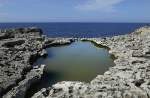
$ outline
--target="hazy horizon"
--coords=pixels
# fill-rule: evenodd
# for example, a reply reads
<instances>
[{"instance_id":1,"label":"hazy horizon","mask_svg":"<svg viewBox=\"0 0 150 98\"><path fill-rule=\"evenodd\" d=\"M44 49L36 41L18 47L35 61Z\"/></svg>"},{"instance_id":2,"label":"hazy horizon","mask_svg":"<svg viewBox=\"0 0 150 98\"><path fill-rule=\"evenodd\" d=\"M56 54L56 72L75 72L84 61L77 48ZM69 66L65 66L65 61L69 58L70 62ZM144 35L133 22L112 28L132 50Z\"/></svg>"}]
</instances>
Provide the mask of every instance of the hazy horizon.
<instances>
[{"instance_id":1,"label":"hazy horizon","mask_svg":"<svg viewBox=\"0 0 150 98\"><path fill-rule=\"evenodd\" d=\"M3 23L127 23L134 24L139 23L144 24L148 23L149 25L150 22L149 21L147 22L137 22L139 21L135 22L110 22L112 21L108 22L101 22L97 21L99 22L91 21L40 21L42 22L38 21L7 21L9 22L5 21L7 22L1 22L0 20L1 25Z\"/></svg>"}]
</instances>

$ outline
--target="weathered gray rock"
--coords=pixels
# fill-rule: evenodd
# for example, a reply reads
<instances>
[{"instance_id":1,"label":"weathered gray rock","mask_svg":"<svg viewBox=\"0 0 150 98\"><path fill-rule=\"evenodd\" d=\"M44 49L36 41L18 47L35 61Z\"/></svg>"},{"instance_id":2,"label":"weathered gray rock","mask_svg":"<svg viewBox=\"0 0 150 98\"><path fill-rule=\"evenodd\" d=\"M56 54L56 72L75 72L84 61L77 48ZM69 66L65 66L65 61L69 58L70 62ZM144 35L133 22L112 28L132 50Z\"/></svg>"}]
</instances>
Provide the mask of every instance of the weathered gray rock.
<instances>
[{"instance_id":1,"label":"weathered gray rock","mask_svg":"<svg viewBox=\"0 0 150 98\"><path fill-rule=\"evenodd\" d=\"M30 60L32 59L32 55L40 55L40 51L43 49L44 45L43 41L38 41L37 38L41 38L41 34L42 32L40 29L36 28L24 28L20 29L13 29L1 30L0 37L0 67L1 65L0 72L0 96L4 95L7 92L17 85L18 82L22 80L24 76L31 68Z\"/></svg>"},{"instance_id":2,"label":"weathered gray rock","mask_svg":"<svg viewBox=\"0 0 150 98\"><path fill-rule=\"evenodd\" d=\"M57 46L62 45L66 45L71 43L74 42L74 39L70 38L47 38L45 43L45 47Z\"/></svg>"},{"instance_id":3,"label":"weathered gray rock","mask_svg":"<svg viewBox=\"0 0 150 98\"><path fill-rule=\"evenodd\" d=\"M149 58L150 50L150 27L143 27L130 34L111 37L101 38L85 38L80 40L86 40L94 42L96 44L106 47L108 47L110 53L117 57L114 62L117 65L111 68L102 75L99 75L89 83L75 82L71 82L63 81L65 82L60 82L52 86L50 90L46 91L48 90L45 89L36 93L32 98L149 98L150 96L150 62ZM46 96L43 94L46 93Z\"/></svg>"},{"instance_id":4,"label":"weathered gray rock","mask_svg":"<svg viewBox=\"0 0 150 98\"><path fill-rule=\"evenodd\" d=\"M43 70L45 65L41 65L41 66L35 69L33 69L26 75L25 79L18 83L18 86L17 86L12 89L6 94L2 97L4 98L24 98L24 97L26 93L26 91L31 85L32 84L35 82L37 82L41 77L43 73Z\"/></svg>"},{"instance_id":5,"label":"weathered gray rock","mask_svg":"<svg viewBox=\"0 0 150 98\"><path fill-rule=\"evenodd\" d=\"M109 48L109 53L113 54L117 59L114 61L116 65L104 73L104 75L99 75L89 83L77 82L72 82L66 81L60 82L48 88L44 88L33 96L33 98L149 98L150 94L150 59L149 61L150 53L150 27L143 27L130 34L118 36L102 38L82 39L80 40L88 40L93 42L96 44ZM0 30L0 97L9 98L23 98L27 88L33 83L39 79L40 79L42 72L42 68L35 67L33 68L31 67L33 63L38 57L47 55L44 48L53 46L58 45L62 45L69 44L75 40L69 38L63 39L65 38L48 38L42 35L42 31L37 28L21 28L19 29Z\"/></svg>"},{"instance_id":6,"label":"weathered gray rock","mask_svg":"<svg viewBox=\"0 0 150 98\"><path fill-rule=\"evenodd\" d=\"M42 35L42 30L38 28L34 27L30 27L32 28L24 28L12 29L0 30L0 98L3 96L6 98L8 97L9 98L15 97L16 98L23 98L27 88L35 81L39 79L41 76L42 75L38 76L38 74L41 72L35 72L35 69L32 70L32 65L36 59L37 59L42 56L46 56L47 54L45 48L51 46L58 44L62 45L63 44L67 44L71 43L71 39L67 39L59 38L61 39L55 38L51 39L46 37L47 36Z\"/></svg>"},{"instance_id":7,"label":"weathered gray rock","mask_svg":"<svg viewBox=\"0 0 150 98\"><path fill-rule=\"evenodd\" d=\"M44 49L40 52L40 56L44 57L48 55L46 50Z\"/></svg>"}]
</instances>

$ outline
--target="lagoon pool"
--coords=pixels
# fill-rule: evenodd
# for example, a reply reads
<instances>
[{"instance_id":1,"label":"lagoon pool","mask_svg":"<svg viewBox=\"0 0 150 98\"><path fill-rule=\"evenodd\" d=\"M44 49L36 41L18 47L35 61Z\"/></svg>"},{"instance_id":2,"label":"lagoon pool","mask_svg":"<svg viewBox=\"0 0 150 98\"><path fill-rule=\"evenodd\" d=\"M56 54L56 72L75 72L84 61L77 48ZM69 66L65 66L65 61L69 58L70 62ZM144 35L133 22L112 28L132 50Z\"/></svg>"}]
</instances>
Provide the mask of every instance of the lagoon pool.
<instances>
[{"instance_id":1,"label":"lagoon pool","mask_svg":"<svg viewBox=\"0 0 150 98\"><path fill-rule=\"evenodd\" d=\"M69 45L53 47L47 48L48 56L44 58L40 58L33 64L36 65L45 64L46 66L44 70L44 74L41 80L29 89L29 93L35 92L41 89L42 88L46 88L58 82L63 81L74 81L89 82L97 76L97 75L101 74L101 75L111 67L115 65L113 61L113 59L111 55L109 54L107 49L101 47L97 47L97 46L90 42L87 42L77 41ZM29 95L31 94L26 94Z\"/></svg>"}]
</instances>

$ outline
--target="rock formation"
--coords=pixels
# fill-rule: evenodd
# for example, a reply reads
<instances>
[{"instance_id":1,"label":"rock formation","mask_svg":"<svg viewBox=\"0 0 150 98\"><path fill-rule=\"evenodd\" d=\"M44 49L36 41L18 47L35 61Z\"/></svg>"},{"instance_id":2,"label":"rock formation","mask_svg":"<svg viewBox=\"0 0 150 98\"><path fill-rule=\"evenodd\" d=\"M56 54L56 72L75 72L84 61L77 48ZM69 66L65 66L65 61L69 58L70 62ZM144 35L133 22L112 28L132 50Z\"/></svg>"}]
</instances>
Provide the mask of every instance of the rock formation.
<instances>
[{"instance_id":1,"label":"rock formation","mask_svg":"<svg viewBox=\"0 0 150 98\"><path fill-rule=\"evenodd\" d=\"M110 53L116 57L115 62L116 66L112 67L102 75L99 75L95 78L89 83L68 81L63 81L53 85L52 87L44 88L40 91L35 94L32 98L150 98L150 38L150 27L143 27L138 29L134 32L130 34L111 37L101 38L91 38L77 39L80 40L85 40L90 41L94 43L108 48ZM58 45L62 45L69 44L74 41L74 39L66 38L48 38L42 34L42 30L38 28L33 27L31 28L26 28L12 29L0 30L0 98L24 98L26 91L32 84L40 79L43 73L44 65L32 66L35 60L40 57L48 55L45 48Z\"/></svg>"},{"instance_id":2,"label":"rock formation","mask_svg":"<svg viewBox=\"0 0 150 98\"><path fill-rule=\"evenodd\" d=\"M101 45L110 48L109 52L114 55L117 59L114 61L116 65L104 73L104 75L99 75L89 83L78 82L74 82L66 81L60 82L48 88L44 88L40 91L35 94L32 98L150 98L150 27L143 27L130 34L111 37L101 38L91 38L80 39L82 40L86 40L91 41L99 45Z\"/></svg>"},{"instance_id":3,"label":"rock formation","mask_svg":"<svg viewBox=\"0 0 150 98\"><path fill-rule=\"evenodd\" d=\"M46 56L47 54L47 52L45 50L46 47L55 45L60 43L60 45L62 44L71 43L71 40L69 39L61 39L47 38L46 36L42 35L42 30L38 28L33 27L29 28L9 29L4 30L0 30L0 98L3 96L5 98L24 98L24 95L26 91L30 86L31 84L40 79L41 76L44 68L41 66L39 69L37 64L37 69L34 69L32 65L37 58L42 56Z\"/></svg>"}]
</instances>

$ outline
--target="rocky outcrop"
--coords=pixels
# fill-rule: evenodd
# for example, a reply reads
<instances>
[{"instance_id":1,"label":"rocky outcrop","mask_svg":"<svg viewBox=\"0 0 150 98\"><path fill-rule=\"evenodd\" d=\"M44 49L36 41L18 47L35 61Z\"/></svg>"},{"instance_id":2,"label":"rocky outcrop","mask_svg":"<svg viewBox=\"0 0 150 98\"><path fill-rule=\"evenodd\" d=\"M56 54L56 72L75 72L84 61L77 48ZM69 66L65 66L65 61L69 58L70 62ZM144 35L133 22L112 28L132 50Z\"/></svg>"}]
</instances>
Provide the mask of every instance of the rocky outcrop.
<instances>
[{"instance_id":1,"label":"rocky outcrop","mask_svg":"<svg viewBox=\"0 0 150 98\"><path fill-rule=\"evenodd\" d=\"M47 38L46 40L45 47L57 46L70 44L71 43L75 41L75 39L71 38Z\"/></svg>"},{"instance_id":2,"label":"rocky outcrop","mask_svg":"<svg viewBox=\"0 0 150 98\"><path fill-rule=\"evenodd\" d=\"M110 48L109 53L113 54L117 59L114 61L116 65L104 73L104 75L99 75L89 83L75 82L70 82L66 81L60 82L47 89L43 89L34 95L32 98L150 98L150 59L149 61L150 53L150 27L143 27L130 34L111 37L102 38L82 39L80 40L88 40L93 42L99 45L101 45Z\"/></svg>"},{"instance_id":3,"label":"rocky outcrop","mask_svg":"<svg viewBox=\"0 0 150 98\"><path fill-rule=\"evenodd\" d=\"M32 69L32 65L36 59L42 56L46 56L47 54L45 48L52 45L59 44L60 41L60 44L71 43L71 40L69 39L54 39L45 37L47 36L42 35L42 30L38 28L32 27L30 28L26 28L12 29L0 30L0 98L3 96L5 97L3 98L17 98L16 96L20 96L18 98L23 98L27 88L35 81L39 79L41 77L40 73L41 73L43 69L39 72L35 72L39 70ZM22 96L19 95L21 94Z\"/></svg>"},{"instance_id":4,"label":"rocky outcrop","mask_svg":"<svg viewBox=\"0 0 150 98\"><path fill-rule=\"evenodd\" d=\"M95 44L103 46L108 48L110 53L114 55L117 59L114 61L116 65L104 73L104 75L99 75L89 83L78 82L74 82L66 81L60 82L48 88L44 88L33 96L33 98L150 98L150 59L149 61L150 55L150 27L143 27L130 34L104 38L80 39L81 40L86 40L94 42ZM42 34L42 30L34 27L35 28L24 28L14 29L0 30L0 97L7 98L24 98L26 91L32 84L40 79L43 72L43 66L38 66L32 67L32 65L36 59L42 56L46 56L48 54L45 50L46 47L50 47L52 46L69 44L75 40L71 38L48 38Z\"/></svg>"},{"instance_id":5,"label":"rocky outcrop","mask_svg":"<svg viewBox=\"0 0 150 98\"><path fill-rule=\"evenodd\" d=\"M11 89L13 87L20 81L22 80L26 72L23 70L27 69L29 69L25 71L30 71L31 67L30 60L30 58L31 60L33 55L39 55L44 46L44 38L42 38L41 33L42 33L40 29L36 28L27 28L23 29L17 29L1 30L0 37L1 35L0 42L0 96L1 96ZM39 37L41 40L42 41L37 40ZM7 35L9 36L6 36Z\"/></svg>"},{"instance_id":6,"label":"rocky outcrop","mask_svg":"<svg viewBox=\"0 0 150 98\"><path fill-rule=\"evenodd\" d=\"M44 67L46 65L41 65L40 67L38 66L34 68L28 73L27 74L25 77L25 79L19 82L17 86L12 89L6 94L2 97L5 98L24 98L24 97L26 93L26 91L31 85L32 84L35 82L38 82L36 81L40 80L41 76L42 76Z\"/></svg>"}]
</instances>

